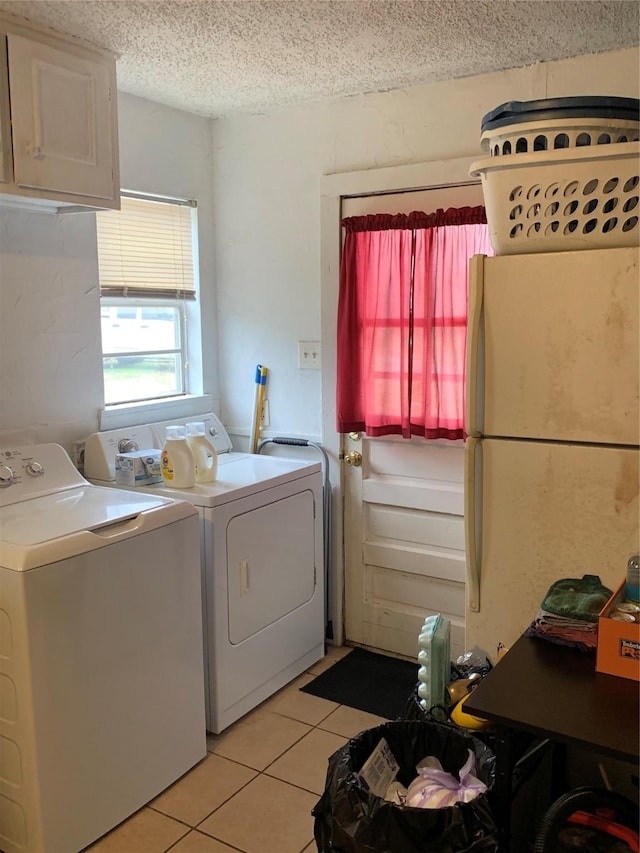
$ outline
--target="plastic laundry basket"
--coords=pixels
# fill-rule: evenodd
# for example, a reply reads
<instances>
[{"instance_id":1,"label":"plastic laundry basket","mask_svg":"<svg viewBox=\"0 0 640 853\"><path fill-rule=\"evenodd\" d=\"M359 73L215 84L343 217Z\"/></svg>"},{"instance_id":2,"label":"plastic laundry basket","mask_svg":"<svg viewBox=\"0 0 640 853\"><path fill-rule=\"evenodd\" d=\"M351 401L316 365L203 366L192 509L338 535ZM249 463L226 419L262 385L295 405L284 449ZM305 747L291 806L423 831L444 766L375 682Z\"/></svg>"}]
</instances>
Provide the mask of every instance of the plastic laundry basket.
<instances>
[{"instance_id":1,"label":"plastic laundry basket","mask_svg":"<svg viewBox=\"0 0 640 853\"><path fill-rule=\"evenodd\" d=\"M498 255L633 246L639 243L640 123L640 101L631 98L573 97L503 104L483 117L481 145L491 156L473 163L470 174L481 178L491 242Z\"/></svg>"},{"instance_id":2,"label":"plastic laundry basket","mask_svg":"<svg viewBox=\"0 0 640 853\"><path fill-rule=\"evenodd\" d=\"M481 177L491 244L498 255L636 246L640 233L638 216L639 202L640 145L636 142L608 146L600 150L581 148L563 151L561 156L555 151L518 155L508 158L489 158L472 164L471 175Z\"/></svg>"},{"instance_id":3,"label":"plastic laundry basket","mask_svg":"<svg viewBox=\"0 0 640 853\"><path fill-rule=\"evenodd\" d=\"M636 141L640 140L640 101L636 99L616 97L570 97L522 102L509 102L498 107L483 117L481 128L481 149L494 157L499 157L543 151L614 144Z\"/></svg>"}]
</instances>

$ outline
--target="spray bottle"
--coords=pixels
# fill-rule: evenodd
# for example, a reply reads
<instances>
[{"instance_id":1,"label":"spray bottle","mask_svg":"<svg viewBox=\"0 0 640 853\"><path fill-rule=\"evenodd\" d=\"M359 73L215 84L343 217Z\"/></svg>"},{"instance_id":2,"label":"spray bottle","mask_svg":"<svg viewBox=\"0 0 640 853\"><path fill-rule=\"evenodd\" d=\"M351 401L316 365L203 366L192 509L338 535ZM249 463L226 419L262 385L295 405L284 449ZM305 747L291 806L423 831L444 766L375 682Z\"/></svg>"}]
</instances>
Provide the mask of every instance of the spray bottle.
<instances>
[{"instance_id":1,"label":"spray bottle","mask_svg":"<svg viewBox=\"0 0 640 853\"><path fill-rule=\"evenodd\" d=\"M191 422L186 424L187 442L193 454L195 465L195 482L200 483L212 482L216 480L218 463L217 452L215 448L205 435L205 424L201 422Z\"/></svg>"},{"instance_id":2,"label":"spray bottle","mask_svg":"<svg viewBox=\"0 0 640 853\"><path fill-rule=\"evenodd\" d=\"M178 425L166 426L166 439L161 455L161 472L165 485L174 488L192 488L195 484L195 467L194 456L186 440L185 427Z\"/></svg>"}]
</instances>

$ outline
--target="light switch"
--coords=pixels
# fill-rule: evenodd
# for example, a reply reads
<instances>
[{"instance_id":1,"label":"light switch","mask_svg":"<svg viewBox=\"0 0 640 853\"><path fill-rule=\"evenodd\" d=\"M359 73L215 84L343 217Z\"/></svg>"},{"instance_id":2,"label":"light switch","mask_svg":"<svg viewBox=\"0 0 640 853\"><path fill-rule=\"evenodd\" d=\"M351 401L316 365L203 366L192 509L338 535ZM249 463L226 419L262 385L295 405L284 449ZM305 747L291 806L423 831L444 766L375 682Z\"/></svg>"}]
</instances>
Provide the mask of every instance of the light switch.
<instances>
[{"instance_id":1,"label":"light switch","mask_svg":"<svg viewBox=\"0 0 640 853\"><path fill-rule=\"evenodd\" d=\"M321 353L320 342L316 341L300 341L298 344L298 366L302 369L321 369Z\"/></svg>"}]
</instances>

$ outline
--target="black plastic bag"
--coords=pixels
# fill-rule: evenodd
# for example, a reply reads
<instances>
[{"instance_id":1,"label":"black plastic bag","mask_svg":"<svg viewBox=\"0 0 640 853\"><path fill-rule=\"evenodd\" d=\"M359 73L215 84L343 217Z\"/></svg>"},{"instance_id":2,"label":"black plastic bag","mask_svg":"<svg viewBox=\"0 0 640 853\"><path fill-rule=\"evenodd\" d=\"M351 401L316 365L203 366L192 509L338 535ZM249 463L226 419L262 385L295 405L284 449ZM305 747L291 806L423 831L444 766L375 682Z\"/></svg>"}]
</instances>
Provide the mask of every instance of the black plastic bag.
<instances>
[{"instance_id":1,"label":"black plastic bag","mask_svg":"<svg viewBox=\"0 0 640 853\"><path fill-rule=\"evenodd\" d=\"M312 812L315 818L314 835L319 853L435 853L493 853L498 850L497 829L489 804L488 794L495 779L495 758L493 752L477 739L458 729L437 723L403 720L384 724L361 733L330 757L325 790ZM382 738L386 740L400 767L396 779L407 787L417 777L416 764L428 755L437 757L445 770L456 777L467 759L470 748L476 757L476 776L487 785L488 791L469 803L461 803L442 809L426 809L401 806L385 801L365 789L358 776L360 770Z\"/></svg>"}]
</instances>

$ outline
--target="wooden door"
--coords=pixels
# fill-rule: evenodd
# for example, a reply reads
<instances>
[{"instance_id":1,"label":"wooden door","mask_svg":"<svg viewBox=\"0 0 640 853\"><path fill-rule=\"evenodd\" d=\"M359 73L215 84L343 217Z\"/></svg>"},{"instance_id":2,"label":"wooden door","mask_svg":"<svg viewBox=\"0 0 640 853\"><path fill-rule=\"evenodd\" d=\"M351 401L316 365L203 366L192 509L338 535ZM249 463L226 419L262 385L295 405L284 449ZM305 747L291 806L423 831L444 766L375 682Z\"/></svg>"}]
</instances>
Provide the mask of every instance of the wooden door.
<instances>
[{"instance_id":1,"label":"wooden door","mask_svg":"<svg viewBox=\"0 0 640 853\"><path fill-rule=\"evenodd\" d=\"M342 451L347 457L352 451L361 455L361 464L343 464L342 475L345 570L345 641L412 658L417 656L419 631L427 615L439 612L451 620L452 658L464 651L465 567L463 507L464 453L463 442L427 441L421 439L369 438L357 433L342 436ZM349 216L379 213L408 213L416 209L429 212L442 208L484 204L480 185L345 199L341 215Z\"/></svg>"}]
</instances>

